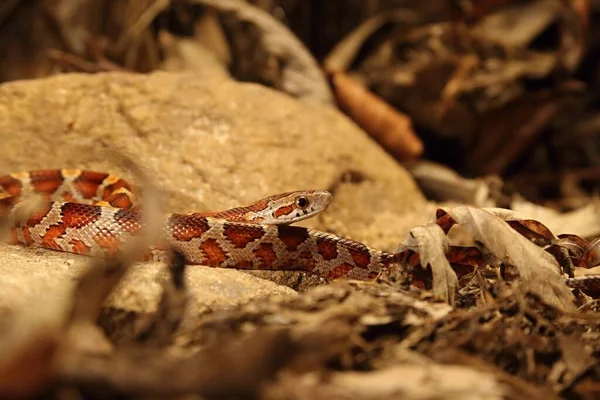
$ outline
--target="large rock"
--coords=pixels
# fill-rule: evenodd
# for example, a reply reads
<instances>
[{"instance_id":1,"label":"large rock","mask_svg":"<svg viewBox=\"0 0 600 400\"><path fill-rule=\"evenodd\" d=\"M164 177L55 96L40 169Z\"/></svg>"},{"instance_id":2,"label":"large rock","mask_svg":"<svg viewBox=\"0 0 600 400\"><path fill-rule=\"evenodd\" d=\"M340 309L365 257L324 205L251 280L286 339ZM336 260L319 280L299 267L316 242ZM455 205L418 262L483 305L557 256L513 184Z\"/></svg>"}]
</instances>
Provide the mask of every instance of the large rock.
<instances>
[{"instance_id":1,"label":"large rock","mask_svg":"<svg viewBox=\"0 0 600 400\"><path fill-rule=\"evenodd\" d=\"M106 144L130 154L156 178L156 183L164 191L165 209L174 212L183 212L225 209L279 192L305 188L331 189L335 199L326 214L303 224L359 240L378 248L393 250L415 223L414 210L422 208L424 201L408 174L349 120L333 109L308 105L262 86L231 81L224 74L160 73L146 75L117 73L90 75L71 74L33 81L11 82L0 86L0 168L6 172L43 168L83 168L114 172L131 180L132 175L116 162ZM6 245L0 247L2 286L9 282L10 290L0 287L0 303L23 302L49 295L45 288L67 285L80 273L83 261L78 256L41 250L21 249ZM270 282L259 280L237 271L210 270L193 266L188 279L200 289L193 292L199 303L232 305L232 297L247 299L287 291ZM112 303L117 307L130 308L138 300L147 307L158 295L151 281L161 267L156 264L143 264L133 270L121 306L118 293Z\"/></svg>"}]
</instances>

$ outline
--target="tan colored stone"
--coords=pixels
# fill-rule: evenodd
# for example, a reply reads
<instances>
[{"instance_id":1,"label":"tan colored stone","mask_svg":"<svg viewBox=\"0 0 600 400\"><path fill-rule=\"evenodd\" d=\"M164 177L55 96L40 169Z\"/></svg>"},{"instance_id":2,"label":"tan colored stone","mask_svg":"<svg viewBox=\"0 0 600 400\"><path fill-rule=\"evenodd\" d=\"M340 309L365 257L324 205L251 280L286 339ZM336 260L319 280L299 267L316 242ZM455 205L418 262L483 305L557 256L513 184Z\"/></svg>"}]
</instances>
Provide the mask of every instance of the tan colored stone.
<instances>
[{"instance_id":1,"label":"tan colored stone","mask_svg":"<svg viewBox=\"0 0 600 400\"><path fill-rule=\"evenodd\" d=\"M255 84L233 82L222 73L179 73L159 72L148 75L113 73L91 75L69 74L33 81L10 82L0 86L0 167L6 172L42 168L83 168L113 172L131 178L101 144L108 144L133 156L156 180L157 185L164 191L165 211L182 212L225 209L279 192L305 188L334 189L334 202L325 214L303 224L353 238L382 249L393 250L414 224L414 210L420 210L425 201L409 175L362 131L335 109L305 104L283 94ZM52 291L60 282L78 277L84 262L76 255L1 246L2 282L0 304L15 304L27 299L65 291L65 287ZM271 293L284 293L288 291L236 271L210 270L196 267L191 269L190 284L199 303L226 306ZM152 308L159 291L152 278L160 270L156 263L135 267L137 275L129 288L135 300L121 298L124 308ZM360 177L343 183L346 176Z\"/></svg>"},{"instance_id":2,"label":"tan colored stone","mask_svg":"<svg viewBox=\"0 0 600 400\"><path fill-rule=\"evenodd\" d=\"M33 304L49 299L68 308L74 287L81 275L85 273L89 265L89 257L67 254L44 249L30 249L19 246L0 244L0 254L2 258L0 265L0 306L12 310L24 309ZM284 286L233 270L190 266L186 271L186 284L191 300L187 311L190 316L208 312L214 309L233 307L255 299L275 295L294 295L295 291ZM170 278L164 265L156 262L145 262L133 265L105 304L110 307L136 313L151 313L155 311L162 291L161 282Z\"/></svg>"}]
</instances>

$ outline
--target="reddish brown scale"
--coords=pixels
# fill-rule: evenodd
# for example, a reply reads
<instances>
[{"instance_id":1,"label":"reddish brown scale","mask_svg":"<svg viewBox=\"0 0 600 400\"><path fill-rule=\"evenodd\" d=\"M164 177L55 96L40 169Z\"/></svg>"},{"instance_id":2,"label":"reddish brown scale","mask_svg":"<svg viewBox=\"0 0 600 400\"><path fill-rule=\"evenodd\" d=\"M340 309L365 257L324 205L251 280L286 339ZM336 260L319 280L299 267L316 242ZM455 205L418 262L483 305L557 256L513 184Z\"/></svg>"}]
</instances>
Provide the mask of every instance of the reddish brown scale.
<instances>
[{"instance_id":1,"label":"reddish brown scale","mask_svg":"<svg viewBox=\"0 0 600 400\"><path fill-rule=\"evenodd\" d=\"M208 217L224 219L235 222L247 222L245 215L249 212L258 212L264 210L268 206L271 201L275 201L290 195L290 192L286 192L257 201L249 205L216 212L206 212L194 214L200 217Z\"/></svg>"},{"instance_id":2,"label":"reddish brown scale","mask_svg":"<svg viewBox=\"0 0 600 400\"><path fill-rule=\"evenodd\" d=\"M105 254L109 257L113 257L117 255L120 250L121 242L116 236L108 234L108 235L104 232L100 232L93 236L92 238L96 244L102 248Z\"/></svg>"},{"instance_id":3,"label":"reddish brown scale","mask_svg":"<svg viewBox=\"0 0 600 400\"><path fill-rule=\"evenodd\" d=\"M353 268L353 266L347 263L344 263L339 266L329 271L326 276L327 279L338 279L346 276Z\"/></svg>"},{"instance_id":4,"label":"reddish brown scale","mask_svg":"<svg viewBox=\"0 0 600 400\"><path fill-rule=\"evenodd\" d=\"M248 244L263 237L265 233L264 229L260 225L252 226L244 226L228 224L223 224L223 233L226 238L237 248L244 248Z\"/></svg>"},{"instance_id":5,"label":"reddish brown scale","mask_svg":"<svg viewBox=\"0 0 600 400\"><path fill-rule=\"evenodd\" d=\"M33 227L39 224L52 208L52 203L47 203L42 207L31 214L25 224L28 227Z\"/></svg>"},{"instance_id":6,"label":"reddish brown scale","mask_svg":"<svg viewBox=\"0 0 600 400\"><path fill-rule=\"evenodd\" d=\"M131 234L135 234L139 232L141 228L142 218L141 214L139 212L123 209L117 211L114 216L115 221L121 228L125 232Z\"/></svg>"},{"instance_id":7,"label":"reddish brown scale","mask_svg":"<svg viewBox=\"0 0 600 400\"><path fill-rule=\"evenodd\" d=\"M396 262L403 264L407 264L412 266L416 266L420 265L420 257L418 253L414 251L409 249L405 249L405 250L399 252L395 254Z\"/></svg>"},{"instance_id":8,"label":"reddish brown scale","mask_svg":"<svg viewBox=\"0 0 600 400\"><path fill-rule=\"evenodd\" d=\"M89 249L87 247L82 241L74 239L72 239L69 243L71 246L71 248L74 253L87 255L89 253Z\"/></svg>"},{"instance_id":9,"label":"reddish brown scale","mask_svg":"<svg viewBox=\"0 0 600 400\"><path fill-rule=\"evenodd\" d=\"M237 208L221 212L209 212L195 213L191 215L198 218L212 217L215 218L221 218L226 219L230 221L237 221L239 222L243 220L243 217L236 212Z\"/></svg>"},{"instance_id":10,"label":"reddish brown scale","mask_svg":"<svg viewBox=\"0 0 600 400\"><path fill-rule=\"evenodd\" d=\"M77 200L73 194L69 192L63 192L61 195L60 199L65 202L77 202Z\"/></svg>"},{"instance_id":11,"label":"reddish brown scale","mask_svg":"<svg viewBox=\"0 0 600 400\"><path fill-rule=\"evenodd\" d=\"M278 258L276 253L271 243L262 243L258 248L254 250L255 256L258 257L262 264L264 269L269 269L277 262Z\"/></svg>"},{"instance_id":12,"label":"reddish brown scale","mask_svg":"<svg viewBox=\"0 0 600 400\"><path fill-rule=\"evenodd\" d=\"M317 266L315 260L310 252L307 251L302 253L295 259L286 261L289 264L281 264L282 259L278 261L281 263L274 268L281 268L283 269L293 267L303 270L308 271L314 271Z\"/></svg>"},{"instance_id":13,"label":"reddish brown scale","mask_svg":"<svg viewBox=\"0 0 600 400\"><path fill-rule=\"evenodd\" d=\"M267 205L265 204L261 205L262 208L254 207L239 207L219 212L206 212L193 214L198 217L209 217L221 219L225 219L229 221L238 222L247 222L244 215L248 212L260 211Z\"/></svg>"},{"instance_id":14,"label":"reddish brown scale","mask_svg":"<svg viewBox=\"0 0 600 400\"><path fill-rule=\"evenodd\" d=\"M116 190L124 188L133 193L133 190L129 183L122 179L118 179L116 182L106 186L103 191L102 198L106 200L111 198L111 196Z\"/></svg>"},{"instance_id":15,"label":"reddish brown scale","mask_svg":"<svg viewBox=\"0 0 600 400\"><path fill-rule=\"evenodd\" d=\"M288 251L294 251L304 242L309 238L309 234L307 229L299 227L284 225L277 225L278 233L278 238L283 242L286 247Z\"/></svg>"},{"instance_id":16,"label":"reddish brown scale","mask_svg":"<svg viewBox=\"0 0 600 400\"><path fill-rule=\"evenodd\" d=\"M12 196L21 196L22 184L20 180L16 179L9 175L0 176L0 188L2 188L2 191Z\"/></svg>"},{"instance_id":17,"label":"reddish brown scale","mask_svg":"<svg viewBox=\"0 0 600 400\"><path fill-rule=\"evenodd\" d=\"M295 207L293 205L289 205L287 206L281 207L274 211L273 213L273 217L278 218L282 216L288 215L292 213L294 211Z\"/></svg>"},{"instance_id":18,"label":"reddish brown scale","mask_svg":"<svg viewBox=\"0 0 600 400\"><path fill-rule=\"evenodd\" d=\"M116 208L125 209L131 209L134 205L131 198L128 194L124 193L114 193L108 197L105 201L111 206Z\"/></svg>"},{"instance_id":19,"label":"reddish brown scale","mask_svg":"<svg viewBox=\"0 0 600 400\"><path fill-rule=\"evenodd\" d=\"M38 171L31 171L29 174L31 186L33 187L36 192L50 195L56 191L60 186L64 180L63 176L60 170L42 170Z\"/></svg>"},{"instance_id":20,"label":"reddish brown scale","mask_svg":"<svg viewBox=\"0 0 600 400\"><path fill-rule=\"evenodd\" d=\"M338 256L337 245L333 242L321 239L317 239L317 246L319 253L325 261L334 260Z\"/></svg>"},{"instance_id":21,"label":"reddish brown scale","mask_svg":"<svg viewBox=\"0 0 600 400\"><path fill-rule=\"evenodd\" d=\"M469 246L450 246L449 250L446 255L447 258L453 269L456 273L459 279L469 278L476 269L483 267L485 263L481 252L477 247Z\"/></svg>"},{"instance_id":22,"label":"reddish brown scale","mask_svg":"<svg viewBox=\"0 0 600 400\"><path fill-rule=\"evenodd\" d=\"M53 225L49 227L44 235L41 239L41 244L43 247L58 250L62 248L57 244L56 239L62 236L66 231L67 227L62 223L58 223L60 224Z\"/></svg>"},{"instance_id":23,"label":"reddish brown scale","mask_svg":"<svg viewBox=\"0 0 600 400\"><path fill-rule=\"evenodd\" d=\"M62 222L69 228L81 228L97 221L102 214L101 208L89 205L77 203L64 203L61 208Z\"/></svg>"},{"instance_id":24,"label":"reddish brown scale","mask_svg":"<svg viewBox=\"0 0 600 400\"><path fill-rule=\"evenodd\" d=\"M370 255L368 250L366 247L362 248L357 248L359 249L351 248L347 249L351 255L356 266L363 269L368 269L370 262Z\"/></svg>"},{"instance_id":25,"label":"reddish brown scale","mask_svg":"<svg viewBox=\"0 0 600 400\"><path fill-rule=\"evenodd\" d=\"M25 244L30 245L34 243L34 241L28 228L24 227L22 228L17 228L15 229L20 229L22 232L23 239Z\"/></svg>"},{"instance_id":26,"label":"reddish brown scale","mask_svg":"<svg viewBox=\"0 0 600 400\"><path fill-rule=\"evenodd\" d=\"M93 223L99 219L101 212L98 208L87 205L76 203L64 203L61 208L61 221L54 225L49 226L41 240L41 245L48 248L60 250L60 246L56 243L56 239L62 237L68 228L73 228L78 229ZM39 212L27 221L27 224L32 227L38 224L48 211L44 211L43 216Z\"/></svg>"},{"instance_id":27,"label":"reddish brown scale","mask_svg":"<svg viewBox=\"0 0 600 400\"><path fill-rule=\"evenodd\" d=\"M220 247L218 243L215 239L208 239L201 244L200 247L202 254L206 260L203 264L214 267L218 267L219 266L226 261L227 257L226 255Z\"/></svg>"},{"instance_id":28,"label":"reddish brown scale","mask_svg":"<svg viewBox=\"0 0 600 400\"><path fill-rule=\"evenodd\" d=\"M8 197L0 197L0 216L7 216L12 208L17 202L17 197L10 196Z\"/></svg>"},{"instance_id":29,"label":"reddish brown scale","mask_svg":"<svg viewBox=\"0 0 600 400\"><path fill-rule=\"evenodd\" d=\"M81 194L83 198L88 199L95 197L97 194L98 188L109 175L109 174L99 172L91 171L82 171L78 177L72 182L77 191Z\"/></svg>"},{"instance_id":30,"label":"reddish brown scale","mask_svg":"<svg viewBox=\"0 0 600 400\"><path fill-rule=\"evenodd\" d=\"M194 215L188 215L174 214L170 216L168 223L174 239L179 241L188 242L195 238L199 238L211 228L208 222L205 218Z\"/></svg>"},{"instance_id":31,"label":"reddish brown scale","mask_svg":"<svg viewBox=\"0 0 600 400\"><path fill-rule=\"evenodd\" d=\"M254 269L254 267L253 263L247 260L242 260L240 261L239 261L232 266L232 268L243 269Z\"/></svg>"}]
</instances>

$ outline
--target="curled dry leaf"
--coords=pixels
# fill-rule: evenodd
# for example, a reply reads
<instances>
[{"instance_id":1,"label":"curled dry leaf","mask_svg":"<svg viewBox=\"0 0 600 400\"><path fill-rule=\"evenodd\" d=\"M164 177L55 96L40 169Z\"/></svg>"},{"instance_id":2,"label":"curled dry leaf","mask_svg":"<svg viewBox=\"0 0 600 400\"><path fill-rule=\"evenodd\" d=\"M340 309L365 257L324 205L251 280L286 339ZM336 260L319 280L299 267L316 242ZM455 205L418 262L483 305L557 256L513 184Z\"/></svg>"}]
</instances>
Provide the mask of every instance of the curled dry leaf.
<instances>
[{"instance_id":1,"label":"curled dry leaf","mask_svg":"<svg viewBox=\"0 0 600 400\"><path fill-rule=\"evenodd\" d=\"M399 160L404 161L415 159L423 153L423 144L413 130L410 119L406 115L402 114L366 88L359 82L342 72L333 72L329 72L329 78L334 91L337 103L344 112L391 154Z\"/></svg>"},{"instance_id":2,"label":"curled dry leaf","mask_svg":"<svg viewBox=\"0 0 600 400\"><path fill-rule=\"evenodd\" d=\"M585 248L585 250L580 263L578 266L585 268L592 268L600 265L600 238L597 238L588 244Z\"/></svg>"},{"instance_id":3,"label":"curled dry leaf","mask_svg":"<svg viewBox=\"0 0 600 400\"><path fill-rule=\"evenodd\" d=\"M506 221L512 228L523 236L540 246L548 245L556 238L550 230L540 222L532 219L518 219L516 220L508 220Z\"/></svg>"},{"instance_id":4,"label":"curled dry leaf","mask_svg":"<svg viewBox=\"0 0 600 400\"><path fill-rule=\"evenodd\" d=\"M455 296L458 285L458 279L446 257L448 246L447 238L442 229L437 224L430 224L424 227L421 226L413 228L410 232L406 240L402 243L400 251L406 248L418 252L421 266L424 269L431 267L433 278L433 294L454 305Z\"/></svg>"},{"instance_id":5,"label":"curled dry leaf","mask_svg":"<svg viewBox=\"0 0 600 400\"><path fill-rule=\"evenodd\" d=\"M460 206L445 210L455 222L463 226L468 230L475 240L483 244L500 261L516 267L523 282L527 288L538 295L549 304L563 310L574 310L573 297L568 288L562 280L558 262L548 253L515 231L504 221L486 210L465 206Z\"/></svg>"},{"instance_id":6,"label":"curled dry leaf","mask_svg":"<svg viewBox=\"0 0 600 400\"><path fill-rule=\"evenodd\" d=\"M269 69L276 68L275 74L277 78L272 77L274 71L266 71L266 65L257 65L253 63L244 71L255 76L257 81L267 82L291 95L299 98L305 101L323 104L333 104L334 100L326 79L316 60L297 37L286 27L265 11L241 1L229 0L188 0L189 3L198 4L213 8L223 15L227 15L239 25L250 25L258 31L257 42L261 49L252 49L253 53L262 52L268 55Z\"/></svg>"},{"instance_id":7,"label":"curled dry leaf","mask_svg":"<svg viewBox=\"0 0 600 400\"><path fill-rule=\"evenodd\" d=\"M532 203L520 198L515 198L511 204L511 208L520 214L526 215L528 217L540 221L556 234L561 234L566 233L588 238L600 235L600 202L597 200L593 200L586 205L570 212L562 213L546 207Z\"/></svg>"}]
</instances>

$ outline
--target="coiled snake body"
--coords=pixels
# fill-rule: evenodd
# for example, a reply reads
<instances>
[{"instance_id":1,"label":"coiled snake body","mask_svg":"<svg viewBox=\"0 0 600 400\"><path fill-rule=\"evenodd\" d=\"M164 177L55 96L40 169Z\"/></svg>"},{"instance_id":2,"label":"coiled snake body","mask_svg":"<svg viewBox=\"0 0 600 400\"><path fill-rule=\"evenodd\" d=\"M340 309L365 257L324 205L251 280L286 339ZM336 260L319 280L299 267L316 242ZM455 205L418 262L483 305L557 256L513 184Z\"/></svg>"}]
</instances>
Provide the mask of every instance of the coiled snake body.
<instances>
[{"instance_id":1,"label":"coiled snake body","mask_svg":"<svg viewBox=\"0 0 600 400\"><path fill-rule=\"evenodd\" d=\"M330 279L338 278L367 279L375 277L383 267L394 261L394 255L372 249L360 243L334 235L288 224L314 215L324 210L330 202L331 194L323 191L309 190L279 194L257 201L247 206L213 213L169 214L164 223L164 243L181 252L188 263L216 267L229 267L245 269L299 269L313 272ZM16 211L21 197L34 193L42 195L46 201L43 209L12 229L12 242L81 254L114 255L126 239L143 231L143 222L140 212L134 209L135 196L130 185L122 179L102 172L63 169L24 172L0 176L0 211L10 218Z\"/></svg>"}]
</instances>

